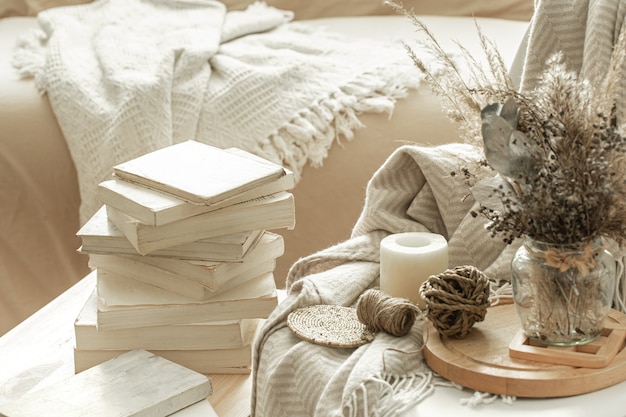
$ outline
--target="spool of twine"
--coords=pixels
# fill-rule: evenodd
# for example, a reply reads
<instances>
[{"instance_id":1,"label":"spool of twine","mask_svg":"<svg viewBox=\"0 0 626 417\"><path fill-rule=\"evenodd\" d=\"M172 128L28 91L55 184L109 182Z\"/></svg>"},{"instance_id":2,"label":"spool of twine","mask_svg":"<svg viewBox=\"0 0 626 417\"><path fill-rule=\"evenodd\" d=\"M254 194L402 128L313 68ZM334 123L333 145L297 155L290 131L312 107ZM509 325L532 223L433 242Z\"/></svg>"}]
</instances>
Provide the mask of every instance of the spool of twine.
<instances>
[{"instance_id":1,"label":"spool of twine","mask_svg":"<svg viewBox=\"0 0 626 417\"><path fill-rule=\"evenodd\" d=\"M444 335L457 338L465 338L475 323L484 320L490 302L489 297L490 293L489 282L485 275L479 270L472 266L460 266L455 268L447 270L440 274L431 276L420 286L420 295L427 305L426 315L438 332Z\"/></svg>"},{"instance_id":2,"label":"spool of twine","mask_svg":"<svg viewBox=\"0 0 626 417\"><path fill-rule=\"evenodd\" d=\"M356 307L356 311L359 321L369 328L375 331L384 331L395 336L402 336L407 334L411 329L416 319L416 316L420 313L420 309L408 300L390 296L377 289L368 289L358 299Z\"/></svg>"}]
</instances>

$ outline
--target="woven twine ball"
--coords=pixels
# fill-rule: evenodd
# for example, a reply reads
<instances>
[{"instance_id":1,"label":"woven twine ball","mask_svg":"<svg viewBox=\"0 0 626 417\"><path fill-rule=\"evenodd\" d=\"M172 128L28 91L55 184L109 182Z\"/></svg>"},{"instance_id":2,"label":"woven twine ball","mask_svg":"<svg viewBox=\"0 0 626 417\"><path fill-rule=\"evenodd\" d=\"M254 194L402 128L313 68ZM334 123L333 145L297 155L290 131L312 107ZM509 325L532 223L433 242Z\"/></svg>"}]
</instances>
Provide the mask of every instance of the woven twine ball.
<instances>
[{"instance_id":1,"label":"woven twine ball","mask_svg":"<svg viewBox=\"0 0 626 417\"><path fill-rule=\"evenodd\" d=\"M489 304L489 281L481 271L472 266L460 266L445 271L440 274L430 276L420 287L420 295L427 305L426 315L438 332L449 337L462 338L468 335L472 327L476 323L484 320Z\"/></svg>"}]
</instances>

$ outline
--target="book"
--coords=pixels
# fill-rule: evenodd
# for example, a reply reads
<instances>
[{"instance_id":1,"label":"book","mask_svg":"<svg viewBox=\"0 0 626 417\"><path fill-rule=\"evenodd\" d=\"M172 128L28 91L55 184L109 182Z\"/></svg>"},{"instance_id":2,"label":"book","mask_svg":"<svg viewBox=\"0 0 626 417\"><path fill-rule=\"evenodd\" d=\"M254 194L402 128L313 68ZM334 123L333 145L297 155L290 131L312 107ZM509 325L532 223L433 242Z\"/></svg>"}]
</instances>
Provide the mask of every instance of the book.
<instances>
[{"instance_id":1,"label":"book","mask_svg":"<svg viewBox=\"0 0 626 417\"><path fill-rule=\"evenodd\" d=\"M216 412L211 403L207 400L200 401L185 408L171 415L170 417L196 417L200 416L205 417L219 417Z\"/></svg>"},{"instance_id":2,"label":"book","mask_svg":"<svg viewBox=\"0 0 626 417\"><path fill-rule=\"evenodd\" d=\"M249 345L243 348L235 349L213 350L165 350L165 351L153 350L149 351L155 354L198 373L205 375L228 374L246 375L251 373L252 349ZM108 360L126 352L123 350L87 350L74 348L73 352L75 372L83 372Z\"/></svg>"},{"instance_id":3,"label":"book","mask_svg":"<svg viewBox=\"0 0 626 417\"><path fill-rule=\"evenodd\" d=\"M146 225L110 206L106 206L107 216L117 229L121 231L140 254L145 255L160 249L192 242L201 239L205 239L247 231L261 229L266 230L284 228L291 229L295 228L295 211L293 195L289 192L280 192L274 194L247 201L206 213L173 222L160 226L152 226Z\"/></svg>"},{"instance_id":4,"label":"book","mask_svg":"<svg viewBox=\"0 0 626 417\"><path fill-rule=\"evenodd\" d=\"M152 293L141 292L117 294L118 299L125 297L124 302L117 305L111 305L111 301L99 296L97 310L98 330L103 330L177 324L187 324L202 321L217 321L250 318L267 318L277 305L277 293L273 273L269 272L235 287L206 301L182 300L180 295L164 291ZM91 274L96 274L98 270L93 270Z\"/></svg>"},{"instance_id":5,"label":"book","mask_svg":"<svg viewBox=\"0 0 626 417\"><path fill-rule=\"evenodd\" d=\"M211 205L275 180L284 175L284 169L281 165L263 162L192 140L168 146L114 166L113 173L117 177L177 196L185 200L200 204Z\"/></svg>"},{"instance_id":6,"label":"book","mask_svg":"<svg viewBox=\"0 0 626 417\"><path fill-rule=\"evenodd\" d=\"M251 336L261 323L261 319L238 319L222 321L210 321L186 324L179 324L163 326L151 326L139 328L98 331L97 324L97 294L95 288L79 313L74 323L75 348L83 350L131 350L135 349L156 350L199 350L222 349L237 349L251 344L252 340Z\"/></svg>"},{"instance_id":7,"label":"book","mask_svg":"<svg viewBox=\"0 0 626 417\"><path fill-rule=\"evenodd\" d=\"M155 190L130 181L115 178L101 182L98 186L98 197L103 204L113 207L147 225L158 226L196 215L216 210L227 206L283 191L291 190L295 186L294 174L290 171L284 168L284 174L275 180L243 192L228 199L210 205L191 203L173 195ZM261 161L275 166L277 165L264 160L246 152L238 150L249 158Z\"/></svg>"},{"instance_id":8,"label":"book","mask_svg":"<svg viewBox=\"0 0 626 417\"><path fill-rule=\"evenodd\" d=\"M247 288L260 288L259 283L266 279L268 274L271 275L273 269L267 270L260 270L258 274L253 276L240 283L229 288L206 300L198 300L193 297L189 297L151 285L99 268L96 271L96 287L100 305L108 307L126 307L150 305L155 306L159 305L188 304L196 304L208 302L212 300L222 300L222 295L238 287L242 293ZM266 291L270 290L271 286L262 284Z\"/></svg>"},{"instance_id":9,"label":"book","mask_svg":"<svg viewBox=\"0 0 626 417\"><path fill-rule=\"evenodd\" d=\"M215 262L193 261L169 258L135 255L91 254L89 258L89 265L99 271L105 271L120 275L188 297L200 300L205 300L223 291L265 272L273 271L275 266L275 259L284 254L284 241L282 236L269 232L265 232L259 241L240 262Z\"/></svg>"},{"instance_id":10,"label":"book","mask_svg":"<svg viewBox=\"0 0 626 417\"><path fill-rule=\"evenodd\" d=\"M110 306L128 305L136 299L134 294L140 294L145 298L149 295L154 298L165 295L171 303L185 304L186 303L207 301L220 295L236 287L256 278L261 274L272 273L275 268L275 261L271 260L257 265L254 269L232 278L216 290L210 291L204 286L196 281L167 272L157 277L141 277L139 281L136 276L127 276L124 271L120 273L113 272L103 267L96 268L98 294L103 301ZM144 282L152 278L159 286Z\"/></svg>"},{"instance_id":11,"label":"book","mask_svg":"<svg viewBox=\"0 0 626 417\"><path fill-rule=\"evenodd\" d=\"M211 382L208 377L188 368L144 350L134 350L118 355L113 355L95 366L59 382L28 394L15 401L0 405L0 414L9 417L38 417L52 414L67 417L88 415L93 417L128 416L140 417L171 414L193 404L206 399L212 392Z\"/></svg>"},{"instance_id":12,"label":"book","mask_svg":"<svg viewBox=\"0 0 626 417\"><path fill-rule=\"evenodd\" d=\"M258 230L245 231L232 234L194 241L153 251L149 254L154 257L172 257L181 259L219 262L224 261L232 262L241 260L258 241L263 234L263 230ZM80 229L77 234L81 239L80 252L88 254L139 254L130 242L115 226L107 217L106 207L102 206Z\"/></svg>"}]
</instances>

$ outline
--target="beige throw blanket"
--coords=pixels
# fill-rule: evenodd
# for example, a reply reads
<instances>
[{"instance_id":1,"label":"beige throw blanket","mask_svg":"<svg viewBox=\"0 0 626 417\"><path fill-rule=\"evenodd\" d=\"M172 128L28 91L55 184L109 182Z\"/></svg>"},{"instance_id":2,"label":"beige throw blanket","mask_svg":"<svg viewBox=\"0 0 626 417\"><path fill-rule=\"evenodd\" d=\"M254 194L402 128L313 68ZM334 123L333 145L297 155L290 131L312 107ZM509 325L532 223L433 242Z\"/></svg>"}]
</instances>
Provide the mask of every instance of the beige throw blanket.
<instances>
[{"instance_id":1,"label":"beige throw blanket","mask_svg":"<svg viewBox=\"0 0 626 417\"><path fill-rule=\"evenodd\" d=\"M490 238L484 229L484 219L472 217L469 213L474 204L462 177L450 175L481 157L481 150L463 143L432 148L405 145L394 152L369 183L363 212L349 240L303 259L293 265L288 278L289 294L267 321L255 350L253 416L366 416L387 415L413 405L433 388L433 376L425 365L421 354L423 317L407 336L397 338L380 332L372 343L355 349L344 349L319 346L298 339L285 324L289 313L300 307L317 304L354 305L359 295L366 289L378 285L380 240L391 233L414 231L429 231L443 235L449 242L450 265L476 265L496 281L508 277L510 260L515 247Z\"/></svg>"},{"instance_id":2,"label":"beige throw blanket","mask_svg":"<svg viewBox=\"0 0 626 417\"><path fill-rule=\"evenodd\" d=\"M523 63L521 90L528 90L534 87L543 70L546 60L557 52L562 52L569 69L579 72L584 78L597 81L602 79L608 70L610 57L614 46L620 34L624 29L626 13L626 0L535 0L535 12L527 34L527 48L522 51ZM626 77L623 77L623 86L622 91L626 91ZM626 92L624 92L622 103L626 103Z\"/></svg>"},{"instance_id":3,"label":"beige throw blanket","mask_svg":"<svg viewBox=\"0 0 626 417\"><path fill-rule=\"evenodd\" d=\"M191 138L220 147L239 147L286 166L298 176L306 163L320 164L338 135L350 139L354 128L360 126L358 115L363 112L391 112L396 100L418 85L420 78L400 43L388 44L351 39L291 22L293 14L257 2L244 11L227 12L223 3L211 0L97 0L88 4L49 9L38 15L40 29L21 38L13 61L24 76L34 76L41 91L47 94L76 165L82 202L81 221L88 219L101 205L96 197L97 184L110 176L113 165L165 146Z\"/></svg>"}]
</instances>

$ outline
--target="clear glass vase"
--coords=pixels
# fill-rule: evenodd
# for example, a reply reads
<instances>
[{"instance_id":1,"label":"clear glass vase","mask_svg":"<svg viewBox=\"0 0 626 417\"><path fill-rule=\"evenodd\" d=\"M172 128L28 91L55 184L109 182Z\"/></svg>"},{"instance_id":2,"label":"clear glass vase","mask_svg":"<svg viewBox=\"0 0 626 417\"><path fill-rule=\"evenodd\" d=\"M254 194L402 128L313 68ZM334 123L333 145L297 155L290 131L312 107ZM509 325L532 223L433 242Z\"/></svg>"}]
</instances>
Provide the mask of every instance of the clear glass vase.
<instances>
[{"instance_id":1,"label":"clear glass vase","mask_svg":"<svg viewBox=\"0 0 626 417\"><path fill-rule=\"evenodd\" d=\"M600 238L582 244L562 245L547 244L527 237L525 242L517 251L512 260L511 279L514 302L525 335L533 340L547 345L570 346L585 344L595 340L602 332L605 319L610 312L616 284L616 266L614 258L611 253L602 247L602 242Z\"/></svg>"}]
</instances>

